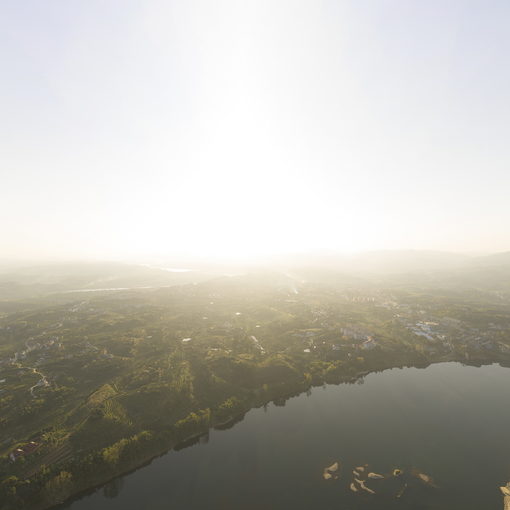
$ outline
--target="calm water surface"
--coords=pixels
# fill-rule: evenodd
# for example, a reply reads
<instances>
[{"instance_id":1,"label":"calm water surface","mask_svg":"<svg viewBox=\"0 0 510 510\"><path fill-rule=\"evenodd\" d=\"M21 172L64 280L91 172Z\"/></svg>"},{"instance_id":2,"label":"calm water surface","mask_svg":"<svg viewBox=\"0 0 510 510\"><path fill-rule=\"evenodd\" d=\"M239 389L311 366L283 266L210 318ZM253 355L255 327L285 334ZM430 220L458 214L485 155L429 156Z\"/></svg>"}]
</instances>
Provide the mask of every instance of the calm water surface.
<instances>
[{"instance_id":1,"label":"calm water surface","mask_svg":"<svg viewBox=\"0 0 510 510\"><path fill-rule=\"evenodd\" d=\"M208 443L170 452L142 468L66 506L67 510L182 510L193 509L222 510L342 509L346 510L501 509L503 505L498 487L510 479L510 369L494 365L479 368L444 362L424 369L395 369L366 376L362 384L327 386L288 400L283 408L270 404L266 409L252 409L242 421L229 430L211 431ZM348 489L352 467L369 463L371 471L387 474L397 466L407 473L414 468L431 475L440 487L436 489L427 487L410 477L408 488L400 499L394 498L401 482L395 479L366 482L377 494L355 494ZM322 469L338 459L342 467L340 480L326 481L322 477Z\"/></svg>"}]
</instances>

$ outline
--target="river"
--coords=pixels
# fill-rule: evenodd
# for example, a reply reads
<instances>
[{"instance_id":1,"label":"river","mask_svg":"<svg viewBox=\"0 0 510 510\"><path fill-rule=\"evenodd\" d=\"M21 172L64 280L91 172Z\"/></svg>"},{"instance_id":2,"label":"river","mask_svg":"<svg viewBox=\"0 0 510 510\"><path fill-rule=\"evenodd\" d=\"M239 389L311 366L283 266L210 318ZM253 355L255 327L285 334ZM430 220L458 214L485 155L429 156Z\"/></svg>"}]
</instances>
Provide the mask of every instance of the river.
<instances>
[{"instance_id":1,"label":"river","mask_svg":"<svg viewBox=\"0 0 510 510\"><path fill-rule=\"evenodd\" d=\"M65 506L67 510L136 510L147 508L154 510L231 510L337 509L350 510L501 509L503 505L498 487L510 480L510 369L491 364L480 368L453 363L442 363L423 368L394 369L367 375L361 384L328 385L288 400L284 406L269 405L265 408L253 409L231 429L210 431L208 440L178 451L172 451L156 459L152 463ZM404 471L403 479L368 480L367 485L375 490L377 494L355 493L349 489L352 468L367 463L371 471L388 475L397 467ZM323 468L338 460L342 466L340 480L323 480ZM413 468L433 477L439 488L428 487L410 475ZM400 500L394 496L405 481L409 485Z\"/></svg>"}]
</instances>

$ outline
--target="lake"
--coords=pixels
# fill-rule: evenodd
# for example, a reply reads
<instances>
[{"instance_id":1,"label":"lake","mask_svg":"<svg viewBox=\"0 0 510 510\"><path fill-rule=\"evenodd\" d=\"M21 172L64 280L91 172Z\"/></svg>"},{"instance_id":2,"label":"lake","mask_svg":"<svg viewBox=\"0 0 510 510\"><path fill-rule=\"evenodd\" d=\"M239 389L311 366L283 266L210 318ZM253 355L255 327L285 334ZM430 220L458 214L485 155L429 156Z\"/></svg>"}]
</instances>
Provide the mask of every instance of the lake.
<instances>
[{"instance_id":1,"label":"lake","mask_svg":"<svg viewBox=\"0 0 510 510\"><path fill-rule=\"evenodd\" d=\"M510 369L491 364L480 368L453 363L442 363L423 368L394 369L367 375L361 384L329 385L287 400L284 406L269 405L265 408L253 409L230 430L211 430L208 441L165 454L148 465L64 507L69 510L207 509L212 510L341 509L345 510L428 509L502 509L503 503L498 487L510 480ZM377 494L355 493L349 489L353 468L365 464L376 473L389 474L397 467L404 471L403 477L366 481ZM341 465L339 480L323 480L323 469L337 460ZM409 474L413 468L432 476L439 488L430 488ZM394 496L408 482L408 486L399 500Z\"/></svg>"}]
</instances>

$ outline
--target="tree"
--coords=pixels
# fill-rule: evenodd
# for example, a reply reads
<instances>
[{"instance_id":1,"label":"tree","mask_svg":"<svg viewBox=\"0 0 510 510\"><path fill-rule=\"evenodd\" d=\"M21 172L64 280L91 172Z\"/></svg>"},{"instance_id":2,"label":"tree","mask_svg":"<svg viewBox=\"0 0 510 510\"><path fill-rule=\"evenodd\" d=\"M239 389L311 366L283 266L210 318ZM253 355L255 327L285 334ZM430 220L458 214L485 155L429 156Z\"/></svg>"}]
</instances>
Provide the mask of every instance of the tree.
<instances>
[{"instance_id":1,"label":"tree","mask_svg":"<svg viewBox=\"0 0 510 510\"><path fill-rule=\"evenodd\" d=\"M71 473L62 470L60 473L49 480L45 485L43 490L45 498L49 503L63 503L71 494L73 486L72 477Z\"/></svg>"}]
</instances>

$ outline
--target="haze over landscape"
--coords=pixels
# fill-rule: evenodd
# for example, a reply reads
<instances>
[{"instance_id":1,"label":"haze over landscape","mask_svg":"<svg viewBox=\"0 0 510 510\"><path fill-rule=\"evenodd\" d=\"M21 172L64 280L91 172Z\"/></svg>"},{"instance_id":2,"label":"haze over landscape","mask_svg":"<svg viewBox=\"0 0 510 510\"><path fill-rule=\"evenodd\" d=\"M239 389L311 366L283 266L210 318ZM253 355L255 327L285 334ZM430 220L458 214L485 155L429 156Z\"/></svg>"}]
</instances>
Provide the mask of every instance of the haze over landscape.
<instances>
[{"instance_id":1,"label":"haze over landscape","mask_svg":"<svg viewBox=\"0 0 510 510\"><path fill-rule=\"evenodd\" d=\"M510 408L507 404L510 381L510 149L510 30L510 3L499 0L338 0L185 0L2 1L0 13L0 510L308 510L315 507L360 510L510 510Z\"/></svg>"}]
</instances>

